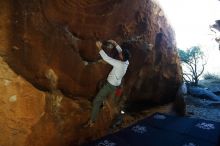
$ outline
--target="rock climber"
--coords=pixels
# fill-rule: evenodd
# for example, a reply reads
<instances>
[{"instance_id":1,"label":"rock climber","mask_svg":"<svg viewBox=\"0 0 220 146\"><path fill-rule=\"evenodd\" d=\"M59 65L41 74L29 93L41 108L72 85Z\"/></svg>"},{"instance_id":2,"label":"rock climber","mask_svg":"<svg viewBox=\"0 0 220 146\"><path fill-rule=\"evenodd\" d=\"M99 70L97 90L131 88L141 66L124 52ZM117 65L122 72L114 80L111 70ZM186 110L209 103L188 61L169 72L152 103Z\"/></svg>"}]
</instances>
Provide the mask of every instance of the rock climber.
<instances>
[{"instance_id":1,"label":"rock climber","mask_svg":"<svg viewBox=\"0 0 220 146\"><path fill-rule=\"evenodd\" d=\"M103 102L108 96L113 94L118 86L120 86L122 79L124 76L126 72L129 65L129 59L130 55L129 51L125 48L122 49L114 40L108 40L107 42L113 45L116 49L118 53L118 60L113 58L109 57L102 48L102 43L99 41L96 42L96 45L99 50L99 53L104 61L109 64L113 67L109 74L107 78L107 82L105 84L99 91L93 101L91 115L89 120L84 127L91 127L93 126L95 122L101 106Z\"/></svg>"}]
</instances>

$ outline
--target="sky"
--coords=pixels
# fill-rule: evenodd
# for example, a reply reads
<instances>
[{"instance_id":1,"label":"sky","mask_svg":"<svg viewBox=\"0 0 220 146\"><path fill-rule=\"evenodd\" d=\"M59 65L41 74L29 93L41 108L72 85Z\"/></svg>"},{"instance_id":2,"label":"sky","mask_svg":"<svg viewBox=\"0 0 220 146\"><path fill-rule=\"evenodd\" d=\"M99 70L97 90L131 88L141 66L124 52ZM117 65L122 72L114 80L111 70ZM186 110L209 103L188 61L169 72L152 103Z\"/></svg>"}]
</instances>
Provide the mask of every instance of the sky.
<instances>
[{"instance_id":1,"label":"sky","mask_svg":"<svg viewBox=\"0 0 220 146\"><path fill-rule=\"evenodd\" d=\"M218 44L215 42L214 37L216 35L220 35L220 31L216 34L209 30L209 26L215 22L215 20L220 20L220 0L158 0L167 18L174 30L176 35L177 47L181 49L185 49L189 48L193 46L200 46L205 53L207 58L208 62L206 66L206 71L211 73L220 74L220 52L218 48Z\"/></svg>"}]
</instances>

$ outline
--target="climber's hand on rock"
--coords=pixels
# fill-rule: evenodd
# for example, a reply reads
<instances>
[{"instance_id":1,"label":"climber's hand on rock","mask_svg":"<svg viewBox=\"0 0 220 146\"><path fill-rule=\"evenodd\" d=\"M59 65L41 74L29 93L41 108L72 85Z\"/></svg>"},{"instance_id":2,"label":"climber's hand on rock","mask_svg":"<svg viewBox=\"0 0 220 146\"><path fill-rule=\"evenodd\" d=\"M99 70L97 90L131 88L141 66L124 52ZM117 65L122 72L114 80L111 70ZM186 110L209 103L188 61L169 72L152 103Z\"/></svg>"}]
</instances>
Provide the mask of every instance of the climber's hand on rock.
<instances>
[{"instance_id":1,"label":"climber's hand on rock","mask_svg":"<svg viewBox=\"0 0 220 146\"><path fill-rule=\"evenodd\" d=\"M106 41L114 45L115 46L119 45L115 42L117 41L111 40Z\"/></svg>"},{"instance_id":2,"label":"climber's hand on rock","mask_svg":"<svg viewBox=\"0 0 220 146\"><path fill-rule=\"evenodd\" d=\"M100 41L96 41L96 45L99 51L102 49L102 43Z\"/></svg>"}]
</instances>

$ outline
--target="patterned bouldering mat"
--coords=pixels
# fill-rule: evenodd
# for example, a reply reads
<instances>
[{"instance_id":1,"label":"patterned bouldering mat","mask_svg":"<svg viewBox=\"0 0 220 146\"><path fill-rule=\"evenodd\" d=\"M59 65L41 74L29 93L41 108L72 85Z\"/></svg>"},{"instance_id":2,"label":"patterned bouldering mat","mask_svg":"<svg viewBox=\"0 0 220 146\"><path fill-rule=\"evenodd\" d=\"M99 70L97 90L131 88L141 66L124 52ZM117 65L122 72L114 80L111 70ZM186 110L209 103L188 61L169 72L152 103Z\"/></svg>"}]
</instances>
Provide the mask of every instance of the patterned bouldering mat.
<instances>
[{"instance_id":1,"label":"patterned bouldering mat","mask_svg":"<svg viewBox=\"0 0 220 146\"><path fill-rule=\"evenodd\" d=\"M108 135L102 138L85 145L86 146L220 146L220 123L216 122L199 119L190 118L186 117L181 117L163 114L161 113L155 113L149 117L142 120L136 123L113 134Z\"/></svg>"}]
</instances>

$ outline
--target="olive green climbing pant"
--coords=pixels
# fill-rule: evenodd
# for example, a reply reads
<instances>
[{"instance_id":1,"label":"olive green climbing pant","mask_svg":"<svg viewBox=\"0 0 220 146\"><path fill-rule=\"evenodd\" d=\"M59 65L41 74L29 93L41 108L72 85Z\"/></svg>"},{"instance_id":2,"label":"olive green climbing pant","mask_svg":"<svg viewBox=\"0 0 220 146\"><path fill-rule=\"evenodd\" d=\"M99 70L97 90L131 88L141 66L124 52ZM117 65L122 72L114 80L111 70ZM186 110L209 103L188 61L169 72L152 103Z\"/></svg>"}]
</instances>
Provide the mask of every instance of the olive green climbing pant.
<instances>
[{"instance_id":1,"label":"olive green climbing pant","mask_svg":"<svg viewBox=\"0 0 220 146\"><path fill-rule=\"evenodd\" d=\"M92 111L91 116L91 121L94 122L95 122L100 109L100 107L105 99L111 94L114 94L114 92L116 88L116 87L107 82L100 90L93 101Z\"/></svg>"}]
</instances>

